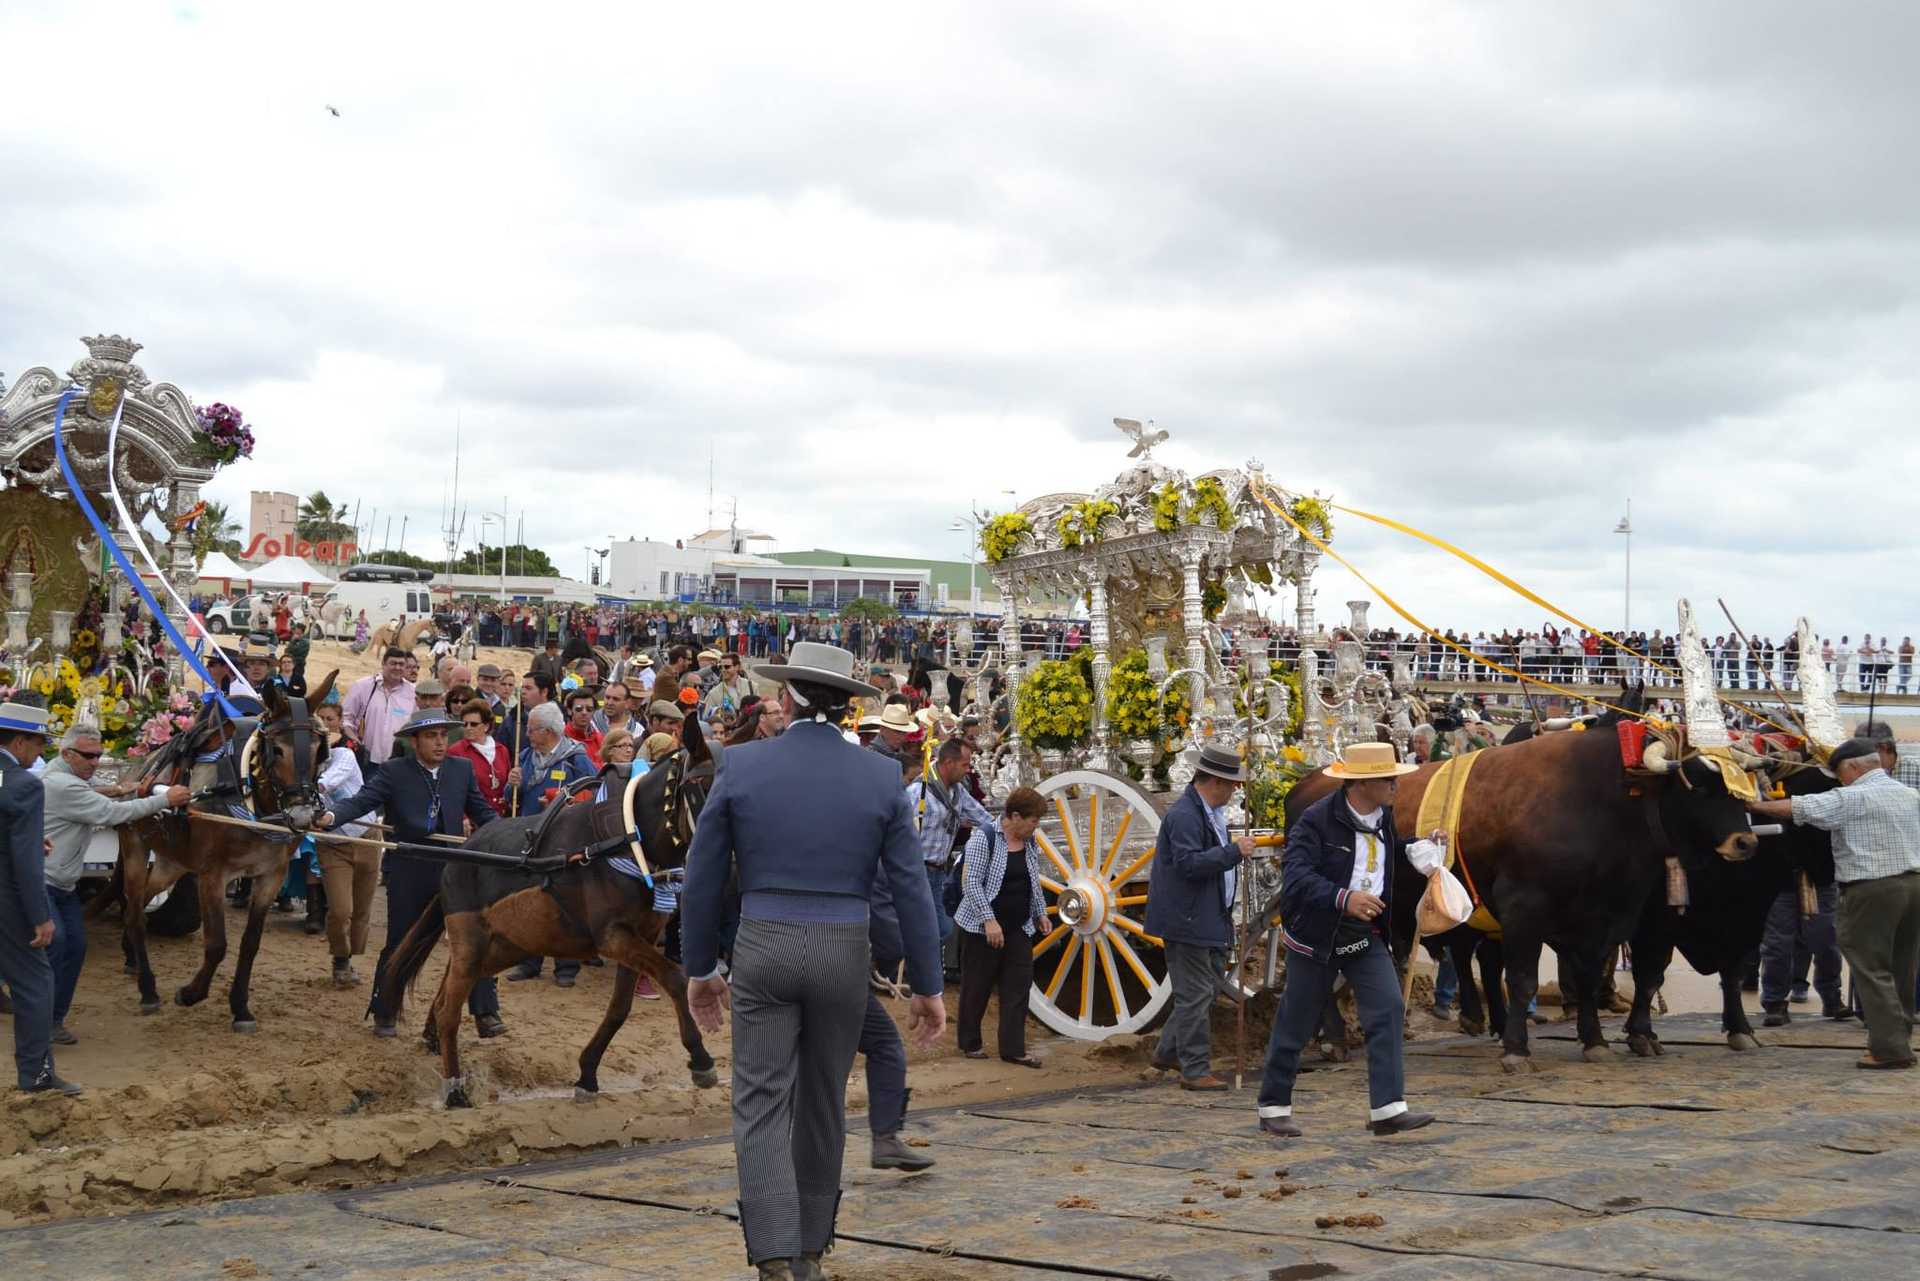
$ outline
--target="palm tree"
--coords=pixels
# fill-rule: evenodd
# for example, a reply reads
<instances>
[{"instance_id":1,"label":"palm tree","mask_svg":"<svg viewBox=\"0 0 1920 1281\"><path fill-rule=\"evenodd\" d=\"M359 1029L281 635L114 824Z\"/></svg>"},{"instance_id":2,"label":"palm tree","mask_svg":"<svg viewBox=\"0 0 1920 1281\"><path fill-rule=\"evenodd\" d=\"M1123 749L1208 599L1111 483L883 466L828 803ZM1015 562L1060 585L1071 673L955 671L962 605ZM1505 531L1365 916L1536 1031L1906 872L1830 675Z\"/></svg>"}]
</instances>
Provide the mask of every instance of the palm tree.
<instances>
[{"instance_id":1,"label":"palm tree","mask_svg":"<svg viewBox=\"0 0 1920 1281\"><path fill-rule=\"evenodd\" d=\"M208 555L217 550L236 557L241 547L239 540L243 530L231 517L226 503L208 502L192 532L192 549L197 562L204 562Z\"/></svg>"},{"instance_id":2,"label":"palm tree","mask_svg":"<svg viewBox=\"0 0 1920 1281\"><path fill-rule=\"evenodd\" d=\"M316 490L300 503L296 517L295 532L298 537L310 541L335 541L352 536L353 529L345 520L347 509L345 504L336 504L322 491Z\"/></svg>"}]
</instances>

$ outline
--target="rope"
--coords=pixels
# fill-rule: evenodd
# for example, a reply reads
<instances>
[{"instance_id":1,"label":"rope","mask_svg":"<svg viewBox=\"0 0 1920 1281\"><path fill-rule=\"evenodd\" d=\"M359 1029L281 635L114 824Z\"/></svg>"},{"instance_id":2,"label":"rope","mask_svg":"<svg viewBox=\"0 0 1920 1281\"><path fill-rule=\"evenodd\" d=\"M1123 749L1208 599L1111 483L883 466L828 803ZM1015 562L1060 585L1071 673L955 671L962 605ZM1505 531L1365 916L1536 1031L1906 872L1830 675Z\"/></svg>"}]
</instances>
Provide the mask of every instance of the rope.
<instances>
[{"instance_id":1,"label":"rope","mask_svg":"<svg viewBox=\"0 0 1920 1281\"><path fill-rule=\"evenodd\" d=\"M1562 620L1581 628L1601 641L1672 677L1682 675L1677 669L1638 651L1609 633L1565 611L1479 558L1443 539L1388 517L1337 504L1330 504L1335 510L1367 520L1417 539L1452 555ZM1757 709L1721 694L1716 689L1714 696L1717 701L1742 711L1787 734L1793 732ZM1314 540L1324 551L1326 546ZM1432 637L1444 642L1445 637ZM1282 512L1290 522L1291 516Z\"/></svg>"},{"instance_id":2,"label":"rope","mask_svg":"<svg viewBox=\"0 0 1920 1281\"><path fill-rule=\"evenodd\" d=\"M1271 511L1283 519L1324 554L1332 558L1376 594L1397 614L1432 640L1456 651L1470 660L1524 683L1548 690L1561 696L1604 708L1624 716L1658 725L1665 724L1656 717L1612 704L1602 699L1575 691L1531 676L1480 655L1441 634L1412 614L1393 597L1343 556L1267 496L1261 483L1256 479L1250 485L1252 492Z\"/></svg>"}]
</instances>

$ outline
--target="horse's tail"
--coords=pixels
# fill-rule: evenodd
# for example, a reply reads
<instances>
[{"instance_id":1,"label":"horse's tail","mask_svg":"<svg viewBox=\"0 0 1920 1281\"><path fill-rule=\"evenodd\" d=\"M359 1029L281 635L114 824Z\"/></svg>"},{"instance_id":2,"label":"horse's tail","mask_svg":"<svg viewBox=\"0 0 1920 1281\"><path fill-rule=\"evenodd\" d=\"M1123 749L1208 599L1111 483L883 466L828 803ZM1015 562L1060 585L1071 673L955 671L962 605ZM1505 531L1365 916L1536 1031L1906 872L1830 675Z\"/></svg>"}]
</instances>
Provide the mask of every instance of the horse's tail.
<instances>
[{"instance_id":1,"label":"horse's tail","mask_svg":"<svg viewBox=\"0 0 1920 1281\"><path fill-rule=\"evenodd\" d=\"M380 990L392 995L394 1013L398 1013L404 1001L405 993L417 979L428 957L445 931L445 910L442 896L436 895L422 915L403 938L380 978Z\"/></svg>"}]
</instances>

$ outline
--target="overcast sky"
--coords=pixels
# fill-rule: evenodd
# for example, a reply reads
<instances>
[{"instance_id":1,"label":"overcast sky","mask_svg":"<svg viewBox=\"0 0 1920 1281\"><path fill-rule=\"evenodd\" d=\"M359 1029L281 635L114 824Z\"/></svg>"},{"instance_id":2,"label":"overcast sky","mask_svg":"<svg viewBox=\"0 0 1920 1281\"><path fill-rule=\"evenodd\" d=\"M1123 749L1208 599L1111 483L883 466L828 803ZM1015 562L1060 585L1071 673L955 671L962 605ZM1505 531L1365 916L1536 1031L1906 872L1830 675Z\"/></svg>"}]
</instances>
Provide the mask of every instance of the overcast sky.
<instances>
[{"instance_id":1,"label":"overcast sky","mask_svg":"<svg viewBox=\"0 0 1920 1281\"><path fill-rule=\"evenodd\" d=\"M1186 6L1098 4L729 5L103 4L15 0L0 9L0 372L69 365L95 331L137 337L149 374L246 412L261 446L211 488L245 520L248 489L314 490L409 519L408 550L432 555L459 421L469 537L502 499L571 573L608 534L676 538L705 526L710 447L719 508L797 548L963 557L966 539L948 528L969 505L1098 486L1125 464L1112 416L1151 418L1174 434L1159 456L1194 471L1261 458L1274 481L1395 516L1453 539L1603 627L1621 622L1624 540L1610 532L1633 499L1633 622L1672 627L1675 596L1726 597L1750 628L1780 633L1802 611L1824 632L1919 633L1920 169L1915 167L1920 9L1908 4ZM1430 552L1344 518L1336 543L1414 611L1443 626L1539 625L1540 611ZM1321 578L1323 616L1356 589L1337 571Z\"/></svg>"}]
</instances>

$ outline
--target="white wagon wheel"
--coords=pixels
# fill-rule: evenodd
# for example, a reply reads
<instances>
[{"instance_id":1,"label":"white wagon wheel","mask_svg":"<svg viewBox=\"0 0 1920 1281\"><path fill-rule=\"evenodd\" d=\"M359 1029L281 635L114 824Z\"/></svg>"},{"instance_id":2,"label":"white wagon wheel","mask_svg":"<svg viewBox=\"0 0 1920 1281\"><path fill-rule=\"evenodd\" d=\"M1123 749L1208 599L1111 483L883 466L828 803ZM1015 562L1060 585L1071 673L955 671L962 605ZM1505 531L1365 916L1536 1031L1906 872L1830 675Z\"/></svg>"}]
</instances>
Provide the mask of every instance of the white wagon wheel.
<instances>
[{"instance_id":1,"label":"white wagon wheel","mask_svg":"<svg viewBox=\"0 0 1920 1281\"><path fill-rule=\"evenodd\" d=\"M1095 1041L1117 1034L1138 1032L1152 1024L1171 997L1162 942L1144 929L1148 880L1161 816L1148 795L1125 777L1082 768L1043 779L1037 789L1051 805L1035 835L1041 852L1041 886L1053 928L1035 943L1031 1011L1052 1030L1076 1039Z\"/></svg>"}]
</instances>

